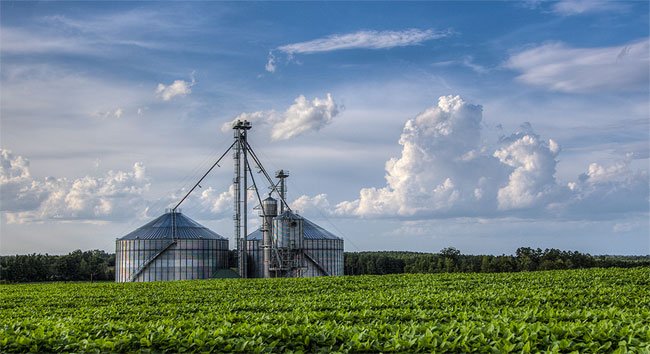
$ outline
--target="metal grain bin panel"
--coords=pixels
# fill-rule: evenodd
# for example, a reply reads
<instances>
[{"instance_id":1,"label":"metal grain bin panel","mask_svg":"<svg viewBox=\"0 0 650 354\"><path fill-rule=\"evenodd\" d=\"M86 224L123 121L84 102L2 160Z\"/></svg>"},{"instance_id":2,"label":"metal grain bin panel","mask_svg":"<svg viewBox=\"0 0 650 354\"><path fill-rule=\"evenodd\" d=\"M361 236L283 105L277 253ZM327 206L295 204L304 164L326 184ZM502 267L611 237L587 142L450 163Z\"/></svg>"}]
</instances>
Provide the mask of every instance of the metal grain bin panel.
<instances>
[{"instance_id":1,"label":"metal grain bin panel","mask_svg":"<svg viewBox=\"0 0 650 354\"><path fill-rule=\"evenodd\" d=\"M303 232L304 238L302 243L302 247L305 257L305 267L301 272L301 277L310 277L330 275L344 275L344 241L340 238L309 220L302 217L303 223ZM262 240L262 232L258 229L247 236L248 242L249 258L252 277L262 277L263 273L262 264L262 252L261 248Z\"/></svg>"},{"instance_id":2,"label":"metal grain bin panel","mask_svg":"<svg viewBox=\"0 0 650 354\"><path fill-rule=\"evenodd\" d=\"M122 282L139 281L137 282L209 278L218 269L226 268L228 257L228 240L194 221L180 213L173 213L169 212L121 238L116 241L116 282Z\"/></svg>"}]
</instances>

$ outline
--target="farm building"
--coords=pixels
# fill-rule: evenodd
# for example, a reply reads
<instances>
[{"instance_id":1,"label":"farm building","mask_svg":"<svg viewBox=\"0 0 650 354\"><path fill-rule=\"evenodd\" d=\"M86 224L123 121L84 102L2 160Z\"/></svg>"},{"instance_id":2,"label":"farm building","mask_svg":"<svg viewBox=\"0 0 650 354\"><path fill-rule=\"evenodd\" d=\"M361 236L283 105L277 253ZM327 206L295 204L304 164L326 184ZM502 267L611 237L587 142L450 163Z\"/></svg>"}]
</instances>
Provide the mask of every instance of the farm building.
<instances>
[{"instance_id":1,"label":"farm building","mask_svg":"<svg viewBox=\"0 0 650 354\"><path fill-rule=\"evenodd\" d=\"M264 235L266 231L264 225L247 236L247 249L249 258L248 267L248 276L256 278L269 277L308 277L342 275L344 270L343 255L343 240L307 219L300 216L290 211L285 211L281 215L273 217L272 222L265 223L270 227L268 240L269 246L268 259L265 260ZM270 197L263 201L266 212L273 214L273 206L276 200ZM263 211L260 216L264 219Z\"/></svg>"},{"instance_id":2,"label":"farm building","mask_svg":"<svg viewBox=\"0 0 650 354\"><path fill-rule=\"evenodd\" d=\"M116 261L115 270L117 282L136 282L211 278L216 271L227 267L228 253L228 240L177 211L170 211L121 238L116 240Z\"/></svg>"}]
</instances>

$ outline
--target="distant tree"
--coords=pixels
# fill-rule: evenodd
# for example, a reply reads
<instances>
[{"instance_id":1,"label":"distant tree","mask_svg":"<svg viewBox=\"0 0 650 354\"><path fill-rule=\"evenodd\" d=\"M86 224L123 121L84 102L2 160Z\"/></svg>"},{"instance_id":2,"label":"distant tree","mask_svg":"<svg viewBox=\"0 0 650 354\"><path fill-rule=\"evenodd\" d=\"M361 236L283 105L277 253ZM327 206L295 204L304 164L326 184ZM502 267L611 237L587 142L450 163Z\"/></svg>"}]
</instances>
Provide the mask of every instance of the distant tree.
<instances>
[{"instance_id":1,"label":"distant tree","mask_svg":"<svg viewBox=\"0 0 650 354\"><path fill-rule=\"evenodd\" d=\"M457 249L453 247L445 247L447 248L443 248L440 252L440 254L446 258L451 258L455 260L458 259L458 258L461 254L460 250Z\"/></svg>"},{"instance_id":2,"label":"distant tree","mask_svg":"<svg viewBox=\"0 0 650 354\"><path fill-rule=\"evenodd\" d=\"M489 256L482 256L481 259L481 266L480 271L486 273L491 271L490 258Z\"/></svg>"},{"instance_id":3,"label":"distant tree","mask_svg":"<svg viewBox=\"0 0 650 354\"><path fill-rule=\"evenodd\" d=\"M60 279L67 281L73 280L77 280L81 278L82 252L81 250L76 250L65 256L60 256L57 261L56 269L57 273L56 276Z\"/></svg>"},{"instance_id":4,"label":"distant tree","mask_svg":"<svg viewBox=\"0 0 650 354\"><path fill-rule=\"evenodd\" d=\"M536 250L529 247L521 247L516 250L515 256L516 254L518 269L522 271L533 271L537 269L539 265L542 254L541 249L537 248Z\"/></svg>"}]
</instances>

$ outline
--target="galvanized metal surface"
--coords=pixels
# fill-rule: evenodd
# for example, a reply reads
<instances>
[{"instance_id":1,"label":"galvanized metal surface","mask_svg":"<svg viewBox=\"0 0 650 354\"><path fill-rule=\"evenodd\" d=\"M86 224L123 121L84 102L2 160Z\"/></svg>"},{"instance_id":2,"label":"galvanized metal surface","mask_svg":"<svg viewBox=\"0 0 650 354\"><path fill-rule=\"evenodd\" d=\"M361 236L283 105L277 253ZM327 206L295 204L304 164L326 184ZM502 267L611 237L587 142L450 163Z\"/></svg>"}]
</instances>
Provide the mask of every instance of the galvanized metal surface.
<instances>
[{"instance_id":1,"label":"galvanized metal surface","mask_svg":"<svg viewBox=\"0 0 650 354\"><path fill-rule=\"evenodd\" d=\"M183 214L179 212L168 212L119 239L119 240L160 239L170 239L174 237L173 227L174 223L176 227L176 239L215 239L226 240L228 239L206 228Z\"/></svg>"},{"instance_id":2,"label":"galvanized metal surface","mask_svg":"<svg viewBox=\"0 0 650 354\"><path fill-rule=\"evenodd\" d=\"M261 230L263 235L262 241L263 255L262 266L264 278L270 278L271 274L270 270L272 261L271 259L272 243L272 238L273 218L277 216L278 205L277 200L269 196L269 197L262 201L260 215L262 217L263 223Z\"/></svg>"},{"instance_id":3,"label":"galvanized metal surface","mask_svg":"<svg viewBox=\"0 0 650 354\"><path fill-rule=\"evenodd\" d=\"M342 239L305 239L304 244L304 252L308 255L306 264L306 268L302 273L304 277L310 277L328 275L344 275L344 244ZM320 269L325 269L326 274Z\"/></svg>"},{"instance_id":4,"label":"galvanized metal surface","mask_svg":"<svg viewBox=\"0 0 650 354\"><path fill-rule=\"evenodd\" d=\"M177 240L175 244L169 245L169 240L159 239L155 240L116 240L116 282L123 282L134 281L138 282L210 278L217 269L227 268L228 252L228 241L214 239L192 240ZM151 261L152 256L158 255Z\"/></svg>"},{"instance_id":5,"label":"galvanized metal surface","mask_svg":"<svg viewBox=\"0 0 650 354\"><path fill-rule=\"evenodd\" d=\"M318 225L307 219L303 217L303 230L305 239L326 239L339 240L343 241L342 239ZM248 240L262 240L262 233L260 229L257 229L248 235Z\"/></svg>"},{"instance_id":6,"label":"galvanized metal surface","mask_svg":"<svg viewBox=\"0 0 650 354\"><path fill-rule=\"evenodd\" d=\"M302 243L302 252L304 252L304 266L300 271L300 277L308 277L332 275L344 275L344 261L343 257L344 247L344 241L330 232L307 219L302 218L304 239ZM263 262L262 231L258 229L248 235L247 247L249 254L249 277L260 278L264 276L263 269Z\"/></svg>"},{"instance_id":7,"label":"galvanized metal surface","mask_svg":"<svg viewBox=\"0 0 650 354\"><path fill-rule=\"evenodd\" d=\"M274 246L279 249L301 249L303 241L303 218L289 211L286 211L273 219L273 226L272 231Z\"/></svg>"},{"instance_id":8,"label":"galvanized metal surface","mask_svg":"<svg viewBox=\"0 0 650 354\"><path fill-rule=\"evenodd\" d=\"M235 144L235 148L233 156L234 160L234 174L233 185L235 190L234 203L234 207L235 213L233 218L235 222L235 236L238 258L238 268L240 276L243 278L247 277L247 252L246 248L247 226L248 219L247 216L247 190L248 192L247 159L248 148L247 139L247 131L251 129L251 123L245 120L237 120L233 125Z\"/></svg>"},{"instance_id":9,"label":"galvanized metal surface","mask_svg":"<svg viewBox=\"0 0 650 354\"><path fill-rule=\"evenodd\" d=\"M264 261L264 250L262 246L262 239L257 239L251 240L249 236L247 241L248 261L248 276L252 278L265 278ZM257 232L259 232L261 237L261 232L258 230L251 234L252 235Z\"/></svg>"},{"instance_id":10,"label":"galvanized metal surface","mask_svg":"<svg viewBox=\"0 0 650 354\"><path fill-rule=\"evenodd\" d=\"M210 278L219 269L226 268L228 260L228 240L178 212L174 213L167 213L129 234L116 240L116 262L115 269L117 282L122 282L137 281L135 282ZM174 239L174 225L176 230Z\"/></svg>"}]
</instances>

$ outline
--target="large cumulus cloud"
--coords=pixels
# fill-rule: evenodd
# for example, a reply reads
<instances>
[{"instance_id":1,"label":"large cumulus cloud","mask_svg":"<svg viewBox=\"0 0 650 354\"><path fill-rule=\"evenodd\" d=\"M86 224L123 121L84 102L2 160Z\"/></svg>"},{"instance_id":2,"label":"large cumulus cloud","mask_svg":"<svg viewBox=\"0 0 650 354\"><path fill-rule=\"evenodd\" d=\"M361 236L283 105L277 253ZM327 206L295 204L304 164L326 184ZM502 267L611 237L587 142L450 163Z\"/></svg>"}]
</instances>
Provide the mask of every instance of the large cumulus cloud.
<instances>
[{"instance_id":1,"label":"large cumulus cloud","mask_svg":"<svg viewBox=\"0 0 650 354\"><path fill-rule=\"evenodd\" d=\"M541 204L552 195L557 192L558 187L555 178L555 173L557 161L556 157L559 153L559 145L551 139L544 141L530 130L526 132L519 132L506 139L502 139L503 146L496 150L493 155L501 164L512 168L506 185L500 187L497 194L498 207L500 210L519 209L537 206ZM531 128L527 124L524 128Z\"/></svg>"},{"instance_id":2,"label":"large cumulus cloud","mask_svg":"<svg viewBox=\"0 0 650 354\"><path fill-rule=\"evenodd\" d=\"M440 98L437 105L426 110L405 123L399 142L403 146L400 158L391 158L386 163L386 186L381 188L363 188L358 199L339 203L336 208L337 213L364 216L413 216L434 214L441 215L452 215L462 213L476 214L479 210L493 207L494 198L489 197L496 194L493 181L487 179L503 179L506 175L499 175L495 161L482 149L481 140L482 106L467 103L457 96L445 96Z\"/></svg>"},{"instance_id":3,"label":"large cumulus cloud","mask_svg":"<svg viewBox=\"0 0 650 354\"><path fill-rule=\"evenodd\" d=\"M424 217L509 216L536 217L600 217L604 214L627 212L648 212L648 173L633 171L624 163L608 167L592 163L586 172L574 181L561 183L555 178L560 146L556 141L540 137L528 123L523 124L519 130L508 136L503 136L495 143L488 143L489 139L483 136L482 106L467 103L460 96L444 96L439 98L438 103L405 123L399 142L402 147L401 156L386 161L386 186L361 188L358 199L340 202L331 212L335 214L368 217L393 217L416 218ZM327 205L324 200L319 205Z\"/></svg>"},{"instance_id":4,"label":"large cumulus cloud","mask_svg":"<svg viewBox=\"0 0 650 354\"><path fill-rule=\"evenodd\" d=\"M71 180L66 178L49 177L42 179L36 179L31 176L28 159L1 148L0 153L0 209L5 215L8 223L18 223L51 219L66 220L102 220L127 219L142 211L145 205L143 195L149 188L149 183L144 165L136 162L131 171L108 171L104 176L98 177L87 176Z\"/></svg>"}]
</instances>

